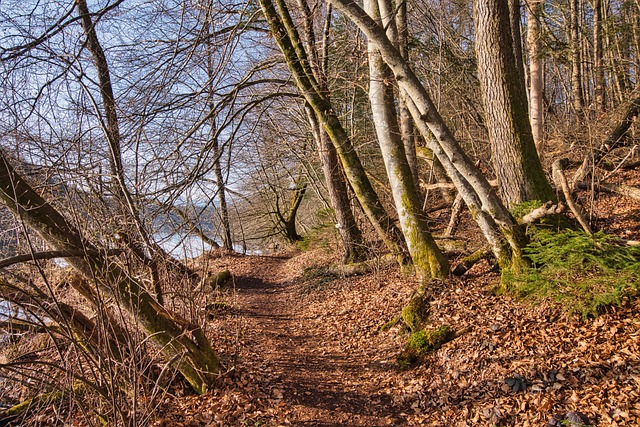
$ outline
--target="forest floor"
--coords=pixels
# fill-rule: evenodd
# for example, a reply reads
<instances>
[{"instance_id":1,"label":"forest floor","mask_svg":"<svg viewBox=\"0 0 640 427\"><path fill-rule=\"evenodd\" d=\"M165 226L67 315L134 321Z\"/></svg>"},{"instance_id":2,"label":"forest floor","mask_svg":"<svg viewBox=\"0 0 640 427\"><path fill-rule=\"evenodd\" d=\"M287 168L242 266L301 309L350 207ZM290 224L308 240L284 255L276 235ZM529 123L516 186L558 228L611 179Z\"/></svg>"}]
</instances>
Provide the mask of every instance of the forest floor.
<instances>
[{"instance_id":1,"label":"forest floor","mask_svg":"<svg viewBox=\"0 0 640 427\"><path fill-rule=\"evenodd\" d=\"M408 335L401 322L383 330L382 326L397 318L417 287L416 279L381 261L366 274L347 275L337 265L341 245L328 239L323 247L272 256L246 256L211 252L192 262L199 272L231 271L231 280L206 295L207 321L204 327L224 362L224 371L213 390L199 397L192 394L188 386L176 380L153 411L154 427L273 426L323 427L438 426L547 426L556 414L580 411L592 426L640 426L640 298L626 299L620 307L611 307L595 319L582 320L550 302L532 302L493 292L501 279L486 259L478 263L462 277L431 283L430 328L447 325L455 331L455 338L425 357L424 364L405 370L400 369L396 357L403 351ZM640 240L640 201L603 193L591 202L584 193L580 202L596 213L595 227L627 239ZM470 246L457 255L449 253L451 263L483 241L467 214L459 238ZM640 188L640 173L620 180ZM448 215L444 210L441 218L431 218L444 224ZM48 420L58 416L48 409Z\"/></svg>"},{"instance_id":2,"label":"forest floor","mask_svg":"<svg viewBox=\"0 0 640 427\"><path fill-rule=\"evenodd\" d=\"M225 355L229 372L220 379L219 388L202 396L167 397L160 410L156 426L465 426L469 425L545 426L554 415L578 410L588 417L591 426L640 426L640 301L629 301L621 308L612 308L597 319L585 321L565 314L552 304L534 304L491 292L499 280L486 262L479 263L461 279L451 279L432 285L431 326L450 325L456 332L455 338L427 357L424 364L409 370L400 370L396 360L407 338L400 325L382 332L380 327L397 316L415 288L414 278L401 275L395 267L381 267L366 275L346 277L330 273L325 267L332 261L331 250L324 249L283 256L226 256L208 260L211 271L231 270L232 282L211 298L226 303L212 313L209 328L215 345ZM527 387L510 387L505 380L514 378Z\"/></svg>"}]
</instances>

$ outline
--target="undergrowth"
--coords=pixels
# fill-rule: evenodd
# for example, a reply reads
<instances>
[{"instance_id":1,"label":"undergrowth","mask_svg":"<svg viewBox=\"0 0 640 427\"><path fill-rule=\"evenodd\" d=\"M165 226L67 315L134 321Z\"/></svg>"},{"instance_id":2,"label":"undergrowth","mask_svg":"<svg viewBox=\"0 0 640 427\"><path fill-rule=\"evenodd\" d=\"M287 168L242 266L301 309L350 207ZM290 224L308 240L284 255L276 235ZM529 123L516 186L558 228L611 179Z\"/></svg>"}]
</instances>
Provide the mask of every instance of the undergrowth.
<instances>
[{"instance_id":1,"label":"undergrowth","mask_svg":"<svg viewBox=\"0 0 640 427\"><path fill-rule=\"evenodd\" d=\"M620 305L626 298L636 295L640 287L640 247L627 246L616 237L599 232L591 236L581 231L565 230L559 232L534 228L531 233L531 240L524 253L532 261L532 267L519 274L507 274L504 279L508 290L518 296L536 300L548 298L560 303L569 314L578 314L585 318L599 313L604 308L611 305Z\"/></svg>"}]
</instances>

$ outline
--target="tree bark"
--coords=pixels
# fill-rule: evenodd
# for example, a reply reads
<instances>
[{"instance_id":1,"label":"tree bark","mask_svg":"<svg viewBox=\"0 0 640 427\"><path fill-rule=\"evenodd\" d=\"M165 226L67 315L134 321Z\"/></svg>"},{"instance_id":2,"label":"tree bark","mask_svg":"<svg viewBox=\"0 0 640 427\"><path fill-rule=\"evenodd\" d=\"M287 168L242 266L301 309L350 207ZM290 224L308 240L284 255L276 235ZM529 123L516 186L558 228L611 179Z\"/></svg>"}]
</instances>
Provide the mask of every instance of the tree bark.
<instances>
[{"instance_id":1,"label":"tree bark","mask_svg":"<svg viewBox=\"0 0 640 427\"><path fill-rule=\"evenodd\" d=\"M0 151L0 201L34 230L51 246L56 250L72 253L87 251L84 256L67 258L68 262L89 280L96 280L102 290L121 302L129 313L136 318L149 337L158 343L169 360L176 360L175 366L197 393L203 393L213 382L214 377L219 368L219 361L200 327L180 318L157 303L142 286L99 252L98 248L84 239L76 228L38 194L29 185L10 165L4 154Z\"/></svg>"},{"instance_id":2,"label":"tree bark","mask_svg":"<svg viewBox=\"0 0 640 427\"><path fill-rule=\"evenodd\" d=\"M409 65L388 39L383 28L378 25L352 0L330 0L332 4L357 25L369 39L377 45L383 59L391 69L406 100L417 128L426 140L430 140L433 133L434 138L431 148L440 161L468 206L470 211L489 243L501 267L506 268L515 267L523 263L521 250L525 240L522 231L504 205L492 190L486 178L468 157L457 142L436 109L427 91Z\"/></svg>"},{"instance_id":3,"label":"tree bark","mask_svg":"<svg viewBox=\"0 0 640 427\"><path fill-rule=\"evenodd\" d=\"M345 130L340 122L311 69L299 35L283 0L276 0L279 10L279 14L271 0L260 0L262 10L281 50L298 87L308 103L314 111L324 131L328 135L336 150L348 180L363 210L369 219L376 232L391 252L396 255L400 263L404 263L406 255L401 232L385 211Z\"/></svg>"},{"instance_id":4,"label":"tree bark","mask_svg":"<svg viewBox=\"0 0 640 427\"><path fill-rule=\"evenodd\" d=\"M605 82L603 58L603 30L602 26L603 22L602 6L602 0L594 0L593 9L594 14L593 21L593 44L594 66L595 106L597 111L604 111L606 106L605 91Z\"/></svg>"},{"instance_id":5,"label":"tree bark","mask_svg":"<svg viewBox=\"0 0 640 427\"><path fill-rule=\"evenodd\" d=\"M393 75L382 59L374 43L369 42L368 46L370 79L369 84L369 96L374 124L402 231L418 277L421 283L425 283L431 277L445 277L449 271L448 263L437 246L428 230L426 219L422 213L421 204L414 184L414 180L401 137L395 105L395 99L392 85ZM365 0L365 10L375 19L380 20L380 12L378 8L378 0Z\"/></svg>"},{"instance_id":6,"label":"tree bark","mask_svg":"<svg viewBox=\"0 0 640 427\"><path fill-rule=\"evenodd\" d=\"M344 250L343 263L348 264L363 261L366 257L362 234L356 223L349 201L347 187L335 149L328 136L320 127L315 111L306 103L306 113L318 148L318 152L321 160L329 196L336 218L336 227L341 237Z\"/></svg>"},{"instance_id":7,"label":"tree bark","mask_svg":"<svg viewBox=\"0 0 640 427\"><path fill-rule=\"evenodd\" d=\"M524 59L522 43L521 22L522 17L521 14L521 4L520 0L509 0L509 19L512 38L512 43L516 69L521 85L526 86L526 81L524 63Z\"/></svg>"},{"instance_id":8,"label":"tree bark","mask_svg":"<svg viewBox=\"0 0 640 427\"><path fill-rule=\"evenodd\" d=\"M408 107L402 97L398 96L398 107L400 123L400 131L406 156L413 178L415 187L419 190L419 174L416 142L417 142L415 127ZM409 56L408 47L408 43L409 35L408 31L407 2L402 0L393 4L387 0L380 3L387 6L383 14L388 15L387 21L395 18L396 35L394 40L402 57L408 60ZM389 24L385 22L385 27Z\"/></svg>"},{"instance_id":9,"label":"tree bark","mask_svg":"<svg viewBox=\"0 0 640 427\"><path fill-rule=\"evenodd\" d=\"M543 76L544 66L542 58L542 35L541 33L542 27L540 23L543 18L544 0L530 0L528 4L527 37L527 43L529 54L529 69L530 83L529 92L530 120L534 142L540 155L544 134L544 97Z\"/></svg>"},{"instance_id":10,"label":"tree bark","mask_svg":"<svg viewBox=\"0 0 640 427\"><path fill-rule=\"evenodd\" d=\"M478 62L478 72L480 80L492 153L492 159L497 176L501 194L509 207L530 200L548 201L555 198L551 187L547 181L536 150L528 116L525 87L524 82L514 77L519 75L513 53L511 30L509 20L509 10L506 3L500 0L476 0L474 4L474 18L476 29L476 50Z\"/></svg>"},{"instance_id":11,"label":"tree bark","mask_svg":"<svg viewBox=\"0 0 640 427\"><path fill-rule=\"evenodd\" d=\"M573 108L576 114L580 114L584 107L584 97L582 84L581 57L580 17L579 8L579 0L570 0L570 39L571 61L571 78L572 100Z\"/></svg>"},{"instance_id":12,"label":"tree bark","mask_svg":"<svg viewBox=\"0 0 640 427\"><path fill-rule=\"evenodd\" d=\"M350 203L348 189L340 162L335 149L328 135L323 129L315 112L309 104L305 102L305 111L319 155L321 161L327 189L336 220L336 227L343 243L344 253L342 261L345 264L360 262L367 258L362 233L356 222ZM326 97L330 98L330 92L327 86L327 75L332 14L331 5L327 5L320 45L316 42L312 13L306 0L298 0L298 4L303 13L304 23L304 32L314 75Z\"/></svg>"}]
</instances>

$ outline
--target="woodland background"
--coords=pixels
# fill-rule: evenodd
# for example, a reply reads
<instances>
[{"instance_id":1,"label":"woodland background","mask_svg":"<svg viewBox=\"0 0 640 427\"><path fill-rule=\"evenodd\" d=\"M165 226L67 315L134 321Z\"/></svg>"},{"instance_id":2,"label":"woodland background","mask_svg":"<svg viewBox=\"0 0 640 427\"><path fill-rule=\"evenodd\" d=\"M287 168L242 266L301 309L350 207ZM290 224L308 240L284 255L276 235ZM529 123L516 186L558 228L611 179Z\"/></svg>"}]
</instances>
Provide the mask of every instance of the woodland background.
<instances>
[{"instance_id":1,"label":"woodland background","mask_svg":"<svg viewBox=\"0 0 640 427\"><path fill-rule=\"evenodd\" d=\"M638 288L638 162L637 116L640 110L640 3L631 0L507 1L440 1L262 0L258 2L133 0L23 2L0 0L0 199L4 203L0 215L0 287L5 354L0 365L8 408L0 414L0 423L31 414L56 402L71 402L60 416L118 425L145 425L154 421L153 404L171 385L184 380L197 395L215 388L217 379L230 366L210 334L211 289L217 291L230 272L203 262L212 254L268 254L325 243L335 255L342 275L363 274L374 263L394 263L412 278L413 293L403 297L400 320L414 339L429 332L427 316L441 279L463 274L481 259L498 269L503 290L535 295L542 283L565 289L569 283L585 284L577 311L586 318L634 296ZM614 204L602 210L600 194L615 194ZM96 410L81 410L85 401L96 402Z\"/></svg>"}]
</instances>

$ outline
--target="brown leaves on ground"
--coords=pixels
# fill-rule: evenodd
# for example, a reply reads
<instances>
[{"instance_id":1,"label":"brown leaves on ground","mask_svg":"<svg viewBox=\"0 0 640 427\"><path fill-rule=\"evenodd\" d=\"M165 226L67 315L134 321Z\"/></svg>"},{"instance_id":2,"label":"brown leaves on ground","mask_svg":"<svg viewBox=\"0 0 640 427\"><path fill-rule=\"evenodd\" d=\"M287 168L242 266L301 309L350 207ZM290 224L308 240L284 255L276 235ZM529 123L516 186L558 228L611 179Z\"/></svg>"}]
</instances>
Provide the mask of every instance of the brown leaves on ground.
<instances>
[{"instance_id":1,"label":"brown leaves on ground","mask_svg":"<svg viewBox=\"0 0 640 427\"><path fill-rule=\"evenodd\" d=\"M450 325L457 333L457 337L426 358L426 363L414 370L398 371L395 357L402 349L405 339L400 324L382 333L380 327L397 316L416 286L411 277L403 277L393 267L356 277L305 280L301 275L305 268L322 266L330 261L326 255L310 252L290 258L266 257L223 257L211 261L211 270L230 269L234 278L232 287L215 295L235 309L212 316L209 328L214 345L222 349L232 370L220 379L220 387L205 396L168 399L163 406L163 416L155 425L180 426L454 426L479 425L544 426L555 415L580 410L594 426L640 426L640 321L637 301L586 322L564 316L550 305L531 305L491 293L499 278L489 273L487 264L477 265L464 280L449 280L432 288L431 326Z\"/></svg>"}]
</instances>

